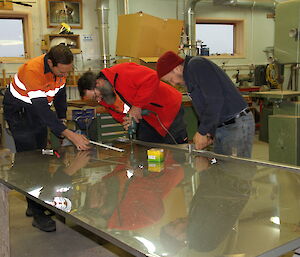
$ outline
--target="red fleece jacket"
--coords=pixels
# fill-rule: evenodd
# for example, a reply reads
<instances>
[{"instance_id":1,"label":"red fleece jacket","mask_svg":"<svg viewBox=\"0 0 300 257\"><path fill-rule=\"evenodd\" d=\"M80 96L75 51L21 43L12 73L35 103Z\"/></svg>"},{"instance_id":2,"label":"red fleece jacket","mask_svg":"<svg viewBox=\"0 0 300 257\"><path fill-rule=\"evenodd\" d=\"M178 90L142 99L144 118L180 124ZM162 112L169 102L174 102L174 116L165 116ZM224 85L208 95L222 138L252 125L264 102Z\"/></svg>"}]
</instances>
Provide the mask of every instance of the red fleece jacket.
<instances>
[{"instance_id":1,"label":"red fleece jacket","mask_svg":"<svg viewBox=\"0 0 300 257\"><path fill-rule=\"evenodd\" d=\"M127 104L149 110L155 112L164 126L169 129L177 114L180 108L182 100L182 94L171 86L159 80L155 71L149 68L133 63L121 63L110 68L106 68L101 71L111 83L116 91L125 99ZM164 130L155 114L151 113L152 114L143 117L160 135L165 136L167 132ZM106 107L112 116L118 121L122 123L123 122L123 118L126 114L116 111L116 104L109 105L103 101L99 103Z\"/></svg>"},{"instance_id":2,"label":"red fleece jacket","mask_svg":"<svg viewBox=\"0 0 300 257\"><path fill-rule=\"evenodd\" d=\"M128 166L122 165L117 166L113 172L104 177L116 176L119 181L119 203L109 220L107 224L108 228L123 230L134 230L149 226L154 224L160 220L164 214L165 208L163 200L184 178L184 171L181 165L180 165L174 160L171 152L165 149L165 160L163 164L165 169L158 173L156 172L150 173L146 176L140 177L135 176L129 179L127 176L127 172ZM128 186L125 186L126 182Z\"/></svg>"}]
</instances>

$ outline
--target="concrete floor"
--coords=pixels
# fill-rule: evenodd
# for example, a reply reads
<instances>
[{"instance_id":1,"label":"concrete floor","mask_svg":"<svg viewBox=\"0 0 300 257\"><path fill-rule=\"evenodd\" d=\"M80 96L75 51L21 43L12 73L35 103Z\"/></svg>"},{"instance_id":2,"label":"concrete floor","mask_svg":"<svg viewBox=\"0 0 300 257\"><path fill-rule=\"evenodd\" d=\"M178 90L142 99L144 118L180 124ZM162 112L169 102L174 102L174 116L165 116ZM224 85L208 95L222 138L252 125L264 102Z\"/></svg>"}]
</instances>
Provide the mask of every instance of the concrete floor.
<instances>
[{"instance_id":1,"label":"concrete floor","mask_svg":"<svg viewBox=\"0 0 300 257\"><path fill-rule=\"evenodd\" d=\"M31 226L32 218L26 217L25 212L27 205L25 198L20 194L14 191L9 192L10 214L10 223L11 257L82 257L131 257L133 256L101 239L92 235L87 231L73 224L69 224L69 222L65 225L56 219L57 231L50 233L43 232Z\"/></svg>"},{"instance_id":2,"label":"concrete floor","mask_svg":"<svg viewBox=\"0 0 300 257\"><path fill-rule=\"evenodd\" d=\"M39 257L43 256L48 257L117 257L131 257L131 255L101 239L90 235L88 232L74 225L68 223L66 225L57 220L57 231L52 233L45 233L31 226L32 218L25 217L25 212L27 204L23 196L14 191L9 192L10 208L10 224L11 246L11 257ZM262 160L268 160L268 144L260 141L256 137L253 149L253 159Z\"/></svg>"},{"instance_id":3,"label":"concrete floor","mask_svg":"<svg viewBox=\"0 0 300 257\"><path fill-rule=\"evenodd\" d=\"M261 141L258 140L258 133L257 135L256 133L255 138L252 151L252 159L265 161L269 160L269 144L265 142Z\"/></svg>"}]
</instances>

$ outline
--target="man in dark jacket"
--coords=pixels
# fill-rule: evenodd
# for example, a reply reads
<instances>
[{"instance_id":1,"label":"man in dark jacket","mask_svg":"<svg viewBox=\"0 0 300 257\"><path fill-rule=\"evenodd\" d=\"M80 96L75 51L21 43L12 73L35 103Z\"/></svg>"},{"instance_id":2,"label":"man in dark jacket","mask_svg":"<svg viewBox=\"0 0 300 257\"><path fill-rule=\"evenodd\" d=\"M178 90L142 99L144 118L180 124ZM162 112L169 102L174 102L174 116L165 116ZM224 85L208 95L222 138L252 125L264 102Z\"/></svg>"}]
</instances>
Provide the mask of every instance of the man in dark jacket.
<instances>
[{"instance_id":1,"label":"man in dark jacket","mask_svg":"<svg viewBox=\"0 0 300 257\"><path fill-rule=\"evenodd\" d=\"M181 58L173 52L169 51L162 55L159 59L157 65L157 74L160 79L174 85L186 85L194 107L200 120L200 124L196 133L193 139L196 149L203 149L214 142L214 152L227 155L236 155L240 157L251 157L251 154L255 127L253 115L248 108L247 104L230 79L222 69L212 62L202 57L195 57L187 56L185 60Z\"/></svg>"},{"instance_id":2,"label":"man in dark jacket","mask_svg":"<svg viewBox=\"0 0 300 257\"><path fill-rule=\"evenodd\" d=\"M133 63L122 63L109 68L104 69L96 76L90 72L85 73L78 81L78 87L81 97L92 100L96 100L99 104L104 106L113 117L119 122L123 124L126 129L133 118L138 124L137 135L137 139L144 141L150 142L174 144L187 142L187 136L186 127L183 119L184 111L181 104L182 100L182 94L171 86L159 81L156 75L156 72L144 66ZM142 115L143 108L151 112L147 115Z\"/></svg>"}]
</instances>

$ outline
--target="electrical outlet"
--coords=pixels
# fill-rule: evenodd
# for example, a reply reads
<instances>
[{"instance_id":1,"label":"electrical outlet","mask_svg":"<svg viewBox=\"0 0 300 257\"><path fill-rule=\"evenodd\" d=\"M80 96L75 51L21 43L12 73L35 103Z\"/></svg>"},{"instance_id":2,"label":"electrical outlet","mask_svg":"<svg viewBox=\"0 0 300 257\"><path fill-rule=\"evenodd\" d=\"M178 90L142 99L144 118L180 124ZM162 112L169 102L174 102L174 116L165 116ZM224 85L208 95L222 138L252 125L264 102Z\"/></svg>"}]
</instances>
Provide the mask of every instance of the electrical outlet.
<instances>
[{"instance_id":1,"label":"electrical outlet","mask_svg":"<svg viewBox=\"0 0 300 257\"><path fill-rule=\"evenodd\" d=\"M83 40L86 41L91 41L92 39L92 35L90 34L86 35L83 35Z\"/></svg>"}]
</instances>

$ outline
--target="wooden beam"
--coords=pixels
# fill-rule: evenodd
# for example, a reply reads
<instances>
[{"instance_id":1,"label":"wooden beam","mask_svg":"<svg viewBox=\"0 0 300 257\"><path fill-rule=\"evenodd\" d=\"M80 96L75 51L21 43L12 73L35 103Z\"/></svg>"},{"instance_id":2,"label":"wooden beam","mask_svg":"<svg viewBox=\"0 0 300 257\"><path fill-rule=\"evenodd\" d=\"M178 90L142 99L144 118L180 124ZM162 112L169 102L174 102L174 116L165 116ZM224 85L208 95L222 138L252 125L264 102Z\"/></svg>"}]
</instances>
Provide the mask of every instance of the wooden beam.
<instances>
[{"instance_id":1,"label":"wooden beam","mask_svg":"<svg viewBox=\"0 0 300 257\"><path fill-rule=\"evenodd\" d=\"M8 197L8 193L9 189L4 185L0 183L0 234L0 256L3 257L10 257L10 250L9 231L9 210Z\"/></svg>"},{"instance_id":2,"label":"wooden beam","mask_svg":"<svg viewBox=\"0 0 300 257\"><path fill-rule=\"evenodd\" d=\"M13 10L13 3L11 2L9 2L5 0L1 0L0 3L0 10Z\"/></svg>"},{"instance_id":3,"label":"wooden beam","mask_svg":"<svg viewBox=\"0 0 300 257\"><path fill-rule=\"evenodd\" d=\"M2 71L3 83L3 84L5 87L7 83L6 80L6 72L4 68Z\"/></svg>"}]
</instances>

